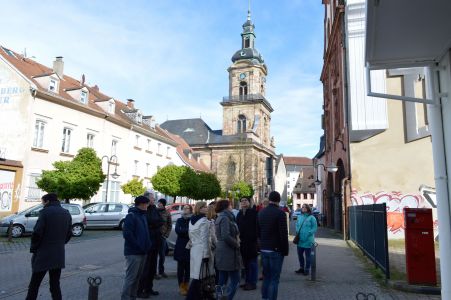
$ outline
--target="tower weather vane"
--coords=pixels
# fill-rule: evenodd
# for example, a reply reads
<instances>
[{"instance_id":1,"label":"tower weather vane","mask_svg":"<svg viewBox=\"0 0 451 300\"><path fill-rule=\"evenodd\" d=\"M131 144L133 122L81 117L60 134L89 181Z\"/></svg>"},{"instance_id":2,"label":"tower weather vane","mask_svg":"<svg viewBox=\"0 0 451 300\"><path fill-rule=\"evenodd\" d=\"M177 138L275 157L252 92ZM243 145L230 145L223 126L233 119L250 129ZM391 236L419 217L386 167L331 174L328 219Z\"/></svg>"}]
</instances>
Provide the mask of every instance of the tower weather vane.
<instances>
[{"instance_id":1,"label":"tower weather vane","mask_svg":"<svg viewBox=\"0 0 451 300\"><path fill-rule=\"evenodd\" d=\"M251 18L251 0L248 0L248 13L247 20L250 20Z\"/></svg>"}]
</instances>

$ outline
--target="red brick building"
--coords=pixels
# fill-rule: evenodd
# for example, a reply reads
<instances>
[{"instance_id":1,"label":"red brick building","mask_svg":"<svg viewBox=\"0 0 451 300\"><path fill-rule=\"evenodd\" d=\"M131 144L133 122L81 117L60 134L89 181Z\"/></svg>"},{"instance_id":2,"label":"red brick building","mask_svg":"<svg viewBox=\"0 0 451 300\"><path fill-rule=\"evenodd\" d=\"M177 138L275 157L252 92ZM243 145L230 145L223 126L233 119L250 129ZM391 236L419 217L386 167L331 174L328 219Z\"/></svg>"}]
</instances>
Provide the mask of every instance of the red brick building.
<instances>
[{"instance_id":1,"label":"red brick building","mask_svg":"<svg viewBox=\"0 0 451 300\"><path fill-rule=\"evenodd\" d=\"M350 173L348 148L349 142L347 122L346 93L346 74L345 70L346 62L346 54L344 40L345 29L344 24L344 15L345 9L343 1L335 0L321 0L325 7L324 30L324 62L320 80L323 82L323 94L324 100L323 107L324 111L322 128L323 127L325 134L325 155L324 164L328 166L335 164L339 169L334 173L326 171L323 179L323 210L322 212L325 216L325 222L327 226L343 232L343 229L346 223L346 209L348 201L343 200L349 198L346 187L349 186Z\"/></svg>"}]
</instances>

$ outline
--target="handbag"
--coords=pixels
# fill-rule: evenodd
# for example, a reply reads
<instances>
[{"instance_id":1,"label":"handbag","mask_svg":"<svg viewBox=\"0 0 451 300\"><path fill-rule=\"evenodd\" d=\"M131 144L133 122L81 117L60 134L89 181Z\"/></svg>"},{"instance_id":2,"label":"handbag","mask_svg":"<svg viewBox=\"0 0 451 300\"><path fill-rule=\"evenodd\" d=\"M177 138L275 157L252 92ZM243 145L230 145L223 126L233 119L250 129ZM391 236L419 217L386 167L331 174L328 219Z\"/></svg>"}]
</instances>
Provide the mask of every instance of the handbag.
<instances>
[{"instance_id":1,"label":"handbag","mask_svg":"<svg viewBox=\"0 0 451 300\"><path fill-rule=\"evenodd\" d=\"M216 286L215 281L215 276L211 274L210 273L209 262L207 261L202 261L199 279L200 279L200 291L202 299L214 299L215 289Z\"/></svg>"},{"instance_id":2,"label":"handbag","mask_svg":"<svg viewBox=\"0 0 451 300\"><path fill-rule=\"evenodd\" d=\"M301 225L297 233L296 234L295 238L293 239L293 243L297 245L299 243L300 239L300 232L304 223L308 217L306 218L305 218L301 224Z\"/></svg>"}]
</instances>

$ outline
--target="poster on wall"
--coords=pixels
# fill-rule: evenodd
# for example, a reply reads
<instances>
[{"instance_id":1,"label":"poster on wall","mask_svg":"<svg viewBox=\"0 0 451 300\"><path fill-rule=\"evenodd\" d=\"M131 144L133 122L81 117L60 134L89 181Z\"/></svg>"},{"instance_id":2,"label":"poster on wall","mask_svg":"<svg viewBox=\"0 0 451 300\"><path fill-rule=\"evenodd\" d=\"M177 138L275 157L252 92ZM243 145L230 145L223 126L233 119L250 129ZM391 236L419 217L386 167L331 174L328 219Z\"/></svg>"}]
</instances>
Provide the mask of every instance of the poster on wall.
<instances>
[{"instance_id":1,"label":"poster on wall","mask_svg":"<svg viewBox=\"0 0 451 300\"><path fill-rule=\"evenodd\" d=\"M14 189L14 184L15 172L12 171L0 170L0 212L7 212L11 211L12 207L12 201Z\"/></svg>"}]
</instances>

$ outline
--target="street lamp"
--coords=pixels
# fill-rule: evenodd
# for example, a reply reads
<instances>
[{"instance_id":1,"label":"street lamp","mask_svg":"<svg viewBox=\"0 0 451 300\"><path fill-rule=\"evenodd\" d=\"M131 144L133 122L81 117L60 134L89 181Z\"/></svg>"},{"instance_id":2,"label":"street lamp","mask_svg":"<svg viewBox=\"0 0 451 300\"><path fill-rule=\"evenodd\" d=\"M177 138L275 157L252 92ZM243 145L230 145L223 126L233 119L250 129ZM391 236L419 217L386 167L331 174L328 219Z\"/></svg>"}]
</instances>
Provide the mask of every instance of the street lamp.
<instances>
[{"instance_id":1,"label":"street lamp","mask_svg":"<svg viewBox=\"0 0 451 300\"><path fill-rule=\"evenodd\" d=\"M106 155L104 155L101 160L102 160L102 163L104 158L106 158L107 162L107 166L106 185L106 190L104 202L107 202L108 196L109 178L110 169L110 165L114 163L115 165L115 169L113 174L111 174L111 175L113 179L117 179L120 175L117 172L117 160L118 160L116 155L111 155L113 156L109 157Z\"/></svg>"},{"instance_id":2,"label":"street lamp","mask_svg":"<svg viewBox=\"0 0 451 300\"><path fill-rule=\"evenodd\" d=\"M320 163L318 164L316 164L316 176L315 185L320 185L322 183L319 179L318 174L318 166L322 166L325 172L326 171L332 173L334 173L338 171L338 167L334 164L336 163L331 163L330 165L326 167L324 164Z\"/></svg>"}]
</instances>

